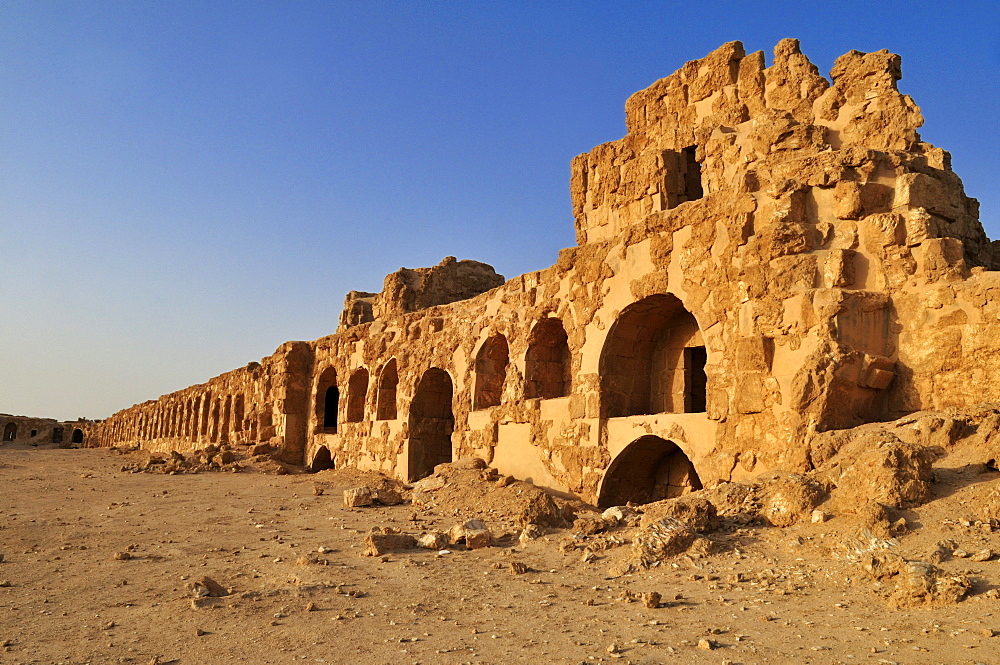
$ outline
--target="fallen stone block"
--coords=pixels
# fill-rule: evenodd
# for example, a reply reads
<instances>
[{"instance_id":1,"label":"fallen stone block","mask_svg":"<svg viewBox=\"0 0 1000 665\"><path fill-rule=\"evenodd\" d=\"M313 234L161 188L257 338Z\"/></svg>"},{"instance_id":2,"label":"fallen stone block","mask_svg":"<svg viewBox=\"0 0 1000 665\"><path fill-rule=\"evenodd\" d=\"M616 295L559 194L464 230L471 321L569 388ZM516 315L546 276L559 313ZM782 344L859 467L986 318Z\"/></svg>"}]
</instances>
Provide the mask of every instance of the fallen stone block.
<instances>
[{"instance_id":1,"label":"fallen stone block","mask_svg":"<svg viewBox=\"0 0 1000 665\"><path fill-rule=\"evenodd\" d=\"M403 534L371 533L367 535L365 539L366 549L364 553L367 556L378 556L391 551L396 551L414 548L418 542L412 535Z\"/></svg>"},{"instance_id":2,"label":"fallen stone block","mask_svg":"<svg viewBox=\"0 0 1000 665\"><path fill-rule=\"evenodd\" d=\"M449 537L446 533L436 532L426 533L417 538L416 545L421 548L433 550L440 550L445 548L449 543Z\"/></svg>"},{"instance_id":3,"label":"fallen stone block","mask_svg":"<svg viewBox=\"0 0 1000 665\"><path fill-rule=\"evenodd\" d=\"M373 501L372 490L368 487L365 486L361 487L349 489L343 491L343 501L345 507L362 507L372 505Z\"/></svg>"},{"instance_id":4,"label":"fallen stone block","mask_svg":"<svg viewBox=\"0 0 1000 665\"><path fill-rule=\"evenodd\" d=\"M451 544L458 544L464 542L469 549L475 549L492 545L493 540L493 536L484 522L474 519L455 526L449 531L449 540Z\"/></svg>"}]
</instances>

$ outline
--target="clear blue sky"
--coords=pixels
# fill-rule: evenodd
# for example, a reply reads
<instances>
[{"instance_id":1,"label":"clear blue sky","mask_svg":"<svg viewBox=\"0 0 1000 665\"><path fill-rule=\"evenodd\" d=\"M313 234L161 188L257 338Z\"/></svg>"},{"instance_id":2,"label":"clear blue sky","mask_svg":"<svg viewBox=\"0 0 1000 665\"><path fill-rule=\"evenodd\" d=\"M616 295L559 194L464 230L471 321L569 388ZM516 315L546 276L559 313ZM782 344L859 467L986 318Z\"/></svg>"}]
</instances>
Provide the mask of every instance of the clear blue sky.
<instances>
[{"instance_id":1,"label":"clear blue sky","mask_svg":"<svg viewBox=\"0 0 1000 665\"><path fill-rule=\"evenodd\" d=\"M104 417L123 407L196 383L269 354L287 339L313 339L334 331L346 290L380 290L384 274L400 268L433 265L446 255L487 261L508 277L547 266L574 240L568 190L570 158L624 134L624 101L628 95L734 38L769 54L780 37L795 37L825 75L842 52L886 48L903 56L902 91L912 95L925 114L924 139L949 150L971 196L979 197L988 234L1000 237L1000 198L998 194L1000 45L996 3L884 2L788 3L632 2L159 2L4 0L0 13L0 412L61 418Z\"/></svg>"}]
</instances>

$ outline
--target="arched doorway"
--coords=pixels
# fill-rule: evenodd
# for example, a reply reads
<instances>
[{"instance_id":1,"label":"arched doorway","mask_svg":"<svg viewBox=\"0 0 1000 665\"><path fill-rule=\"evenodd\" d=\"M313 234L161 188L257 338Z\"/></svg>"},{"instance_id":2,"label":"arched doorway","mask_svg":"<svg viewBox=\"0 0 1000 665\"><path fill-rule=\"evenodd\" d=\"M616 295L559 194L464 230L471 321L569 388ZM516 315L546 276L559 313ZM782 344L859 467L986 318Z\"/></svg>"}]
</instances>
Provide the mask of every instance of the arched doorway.
<instances>
[{"instance_id":1,"label":"arched doorway","mask_svg":"<svg viewBox=\"0 0 1000 665\"><path fill-rule=\"evenodd\" d=\"M75 444L82 444L84 441L84 436L82 430L78 428L75 428L72 433L71 438L71 442Z\"/></svg>"},{"instance_id":2,"label":"arched doorway","mask_svg":"<svg viewBox=\"0 0 1000 665\"><path fill-rule=\"evenodd\" d=\"M16 440L17 436L17 425L13 422L9 422L5 427L3 433L3 441L11 441Z\"/></svg>"},{"instance_id":3,"label":"arched doorway","mask_svg":"<svg viewBox=\"0 0 1000 665\"><path fill-rule=\"evenodd\" d=\"M529 399L536 398L546 399L566 396L570 393L571 381L571 359L567 334L560 319L556 318L545 318L538 322L531 333L525 358L525 397Z\"/></svg>"},{"instance_id":4,"label":"arched doorway","mask_svg":"<svg viewBox=\"0 0 1000 665\"><path fill-rule=\"evenodd\" d=\"M705 371L707 354L697 322L676 297L668 294L648 296L622 310L611 329L602 351L600 362L602 413L606 418L661 413L698 413L706 411L707 377Z\"/></svg>"},{"instance_id":5,"label":"arched doorway","mask_svg":"<svg viewBox=\"0 0 1000 665\"><path fill-rule=\"evenodd\" d=\"M365 407L369 378L369 374L367 370L363 368L358 368L351 376L348 383L348 391L347 408L345 422L359 422L364 420Z\"/></svg>"},{"instance_id":6,"label":"arched doorway","mask_svg":"<svg viewBox=\"0 0 1000 665\"><path fill-rule=\"evenodd\" d=\"M310 465L310 470L314 472L335 468L331 453L326 446L320 446L314 456Z\"/></svg>"},{"instance_id":7,"label":"arched doorway","mask_svg":"<svg viewBox=\"0 0 1000 665\"><path fill-rule=\"evenodd\" d=\"M410 409L409 418L408 481L412 482L432 474L435 465L452 461L452 448L451 435L454 428L454 419L452 409L453 388L451 379L447 372L438 368L429 368L419 380Z\"/></svg>"},{"instance_id":8,"label":"arched doorway","mask_svg":"<svg viewBox=\"0 0 1000 665\"><path fill-rule=\"evenodd\" d=\"M506 370L509 359L509 348L506 338L501 334L497 334L487 339L478 353L475 365L476 376L473 408L477 410L499 405L506 376Z\"/></svg>"},{"instance_id":9,"label":"arched doorway","mask_svg":"<svg viewBox=\"0 0 1000 665\"><path fill-rule=\"evenodd\" d=\"M397 416L397 396L398 374L396 361L393 357L383 368L378 381L376 401L376 420L395 420Z\"/></svg>"},{"instance_id":10,"label":"arched doorway","mask_svg":"<svg viewBox=\"0 0 1000 665\"><path fill-rule=\"evenodd\" d=\"M336 370L332 367L328 367L321 374L317 382L314 398L314 407L316 422L316 429L318 433L337 433L340 395L337 385L337 377Z\"/></svg>"},{"instance_id":11,"label":"arched doorway","mask_svg":"<svg viewBox=\"0 0 1000 665\"><path fill-rule=\"evenodd\" d=\"M651 435L646 435L630 443L614 460L608 470L601 488L598 505L602 508L629 503L642 504L679 496L702 488L700 478L685 453L673 442Z\"/></svg>"}]
</instances>

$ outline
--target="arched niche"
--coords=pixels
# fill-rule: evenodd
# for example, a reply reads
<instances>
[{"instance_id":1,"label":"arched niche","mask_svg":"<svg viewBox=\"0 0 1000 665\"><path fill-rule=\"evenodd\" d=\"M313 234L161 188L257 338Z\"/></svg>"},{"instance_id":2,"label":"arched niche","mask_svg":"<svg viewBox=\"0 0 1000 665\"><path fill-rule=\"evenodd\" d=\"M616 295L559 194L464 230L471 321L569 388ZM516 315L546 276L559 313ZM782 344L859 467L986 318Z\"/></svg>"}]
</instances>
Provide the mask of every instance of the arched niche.
<instances>
[{"instance_id":1,"label":"arched niche","mask_svg":"<svg viewBox=\"0 0 1000 665\"><path fill-rule=\"evenodd\" d=\"M379 375L376 400L376 420L395 420L397 416L397 397L398 373L396 361L394 357L386 363Z\"/></svg>"},{"instance_id":2,"label":"arched niche","mask_svg":"<svg viewBox=\"0 0 1000 665\"><path fill-rule=\"evenodd\" d=\"M318 432L325 433L336 433L338 424L340 395L337 383L337 373L333 367L328 367L320 374L313 397L314 403L314 411Z\"/></svg>"},{"instance_id":3,"label":"arched niche","mask_svg":"<svg viewBox=\"0 0 1000 665\"><path fill-rule=\"evenodd\" d=\"M409 410L408 473L408 480L412 482L431 474L436 465L452 461L452 446L451 437L454 427L454 419L452 407L453 387L451 377L444 370L437 368L430 368L421 377L417 385Z\"/></svg>"},{"instance_id":4,"label":"arched niche","mask_svg":"<svg viewBox=\"0 0 1000 665\"><path fill-rule=\"evenodd\" d=\"M525 358L525 399L539 398L544 399L567 396L571 387L571 356L568 344L568 337L561 320L557 318L546 318L539 321L534 327L529 337L528 347Z\"/></svg>"},{"instance_id":5,"label":"arched niche","mask_svg":"<svg viewBox=\"0 0 1000 665\"><path fill-rule=\"evenodd\" d=\"M475 364L475 386L473 402L473 409L477 410L499 405L506 376L506 370L509 359L509 350L507 339L501 334L496 334L486 340L478 353Z\"/></svg>"},{"instance_id":6,"label":"arched niche","mask_svg":"<svg viewBox=\"0 0 1000 665\"><path fill-rule=\"evenodd\" d=\"M696 413L705 411L707 380L705 369L707 354L698 325L694 317L674 295L660 294L642 299L623 309L610 330L601 355L600 366L602 413L606 418L661 413Z\"/></svg>"},{"instance_id":7,"label":"arched niche","mask_svg":"<svg viewBox=\"0 0 1000 665\"><path fill-rule=\"evenodd\" d=\"M598 504L602 508L629 503L642 504L677 497L695 490L702 489L702 484L694 467L685 453L674 442L652 435L647 435L634 440L617 456L608 469L601 487Z\"/></svg>"},{"instance_id":8,"label":"arched niche","mask_svg":"<svg viewBox=\"0 0 1000 665\"><path fill-rule=\"evenodd\" d=\"M348 394L347 407L345 417L345 421L350 422L359 422L364 420L365 414L365 406L369 380L369 374L366 368L358 368L351 376L348 382Z\"/></svg>"}]
</instances>

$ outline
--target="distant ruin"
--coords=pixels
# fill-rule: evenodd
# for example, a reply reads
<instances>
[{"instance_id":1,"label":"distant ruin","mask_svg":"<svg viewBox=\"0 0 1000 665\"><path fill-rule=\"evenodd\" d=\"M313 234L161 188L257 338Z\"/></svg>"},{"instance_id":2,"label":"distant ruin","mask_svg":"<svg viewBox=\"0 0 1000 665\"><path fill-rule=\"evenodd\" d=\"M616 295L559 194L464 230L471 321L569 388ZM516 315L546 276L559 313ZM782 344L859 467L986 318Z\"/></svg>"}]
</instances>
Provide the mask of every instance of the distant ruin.
<instances>
[{"instance_id":1,"label":"distant ruin","mask_svg":"<svg viewBox=\"0 0 1000 665\"><path fill-rule=\"evenodd\" d=\"M851 51L837 60L827 81L800 51L795 39L777 44L772 65L733 41L630 97L626 104L627 136L572 159L571 190L578 246L563 250L554 266L505 281L485 264L448 258L438 267L390 274L381 293L350 292L337 333L311 342L286 342L271 356L186 389L122 410L99 425L88 445L139 445L151 451L189 451L214 443L271 443L287 462L320 468L355 466L415 481L439 463L475 455L505 473L603 505L650 501L773 469L808 471L815 434L927 410L1000 400L1000 384L988 378L1000 355L1000 254L979 223L977 201L966 196L946 151L920 141L921 111L896 85L901 75L898 55Z\"/></svg>"},{"instance_id":2,"label":"distant ruin","mask_svg":"<svg viewBox=\"0 0 1000 665\"><path fill-rule=\"evenodd\" d=\"M0 445L11 443L22 443L34 446L51 446L73 448L93 446L98 439L95 435L99 422L83 418L73 421L61 422L54 419L23 416L7 414L0 414Z\"/></svg>"}]
</instances>

